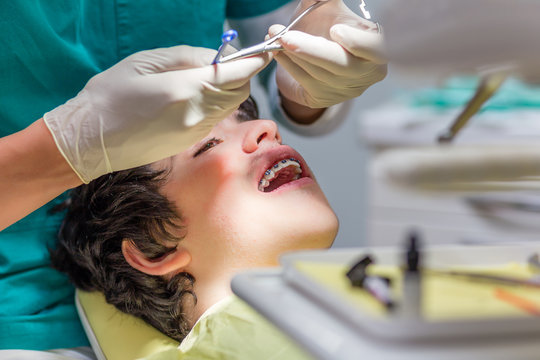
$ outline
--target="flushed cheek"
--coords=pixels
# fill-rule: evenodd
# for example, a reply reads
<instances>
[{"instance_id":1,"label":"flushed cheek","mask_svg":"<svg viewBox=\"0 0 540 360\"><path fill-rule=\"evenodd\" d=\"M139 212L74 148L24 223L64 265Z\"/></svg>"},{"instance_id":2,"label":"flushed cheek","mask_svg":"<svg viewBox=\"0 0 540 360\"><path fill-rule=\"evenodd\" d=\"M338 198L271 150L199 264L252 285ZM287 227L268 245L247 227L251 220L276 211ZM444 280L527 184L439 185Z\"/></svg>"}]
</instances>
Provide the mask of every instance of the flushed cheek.
<instances>
[{"instance_id":1,"label":"flushed cheek","mask_svg":"<svg viewBox=\"0 0 540 360\"><path fill-rule=\"evenodd\" d=\"M239 156L228 152L222 152L218 155L212 154L195 168L198 175L214 179L226 179L232 176L241 176L241 170L240 161L236 160Z\"/></svg>"},{"instance_id":2,"label":"flushed cheek","mask_svg":"<svg viewBox=\"0 0 540 360\"><path fill-rule=\"evenodd\" d=\"M225 203L239 195L238 192L242 191L242 184L245 184L245 177L239 174L239 170L226 161L217 161L208 166L202 167L198 170L189 169L185 169L185 181L180 182L184 185L179 186L179 191L177 197L181 203L185 203L184 208L187 211L193 208L197 208L201 211L208 213L212 213L218 210L218 204Z\"/></svg>"}]
</instances>

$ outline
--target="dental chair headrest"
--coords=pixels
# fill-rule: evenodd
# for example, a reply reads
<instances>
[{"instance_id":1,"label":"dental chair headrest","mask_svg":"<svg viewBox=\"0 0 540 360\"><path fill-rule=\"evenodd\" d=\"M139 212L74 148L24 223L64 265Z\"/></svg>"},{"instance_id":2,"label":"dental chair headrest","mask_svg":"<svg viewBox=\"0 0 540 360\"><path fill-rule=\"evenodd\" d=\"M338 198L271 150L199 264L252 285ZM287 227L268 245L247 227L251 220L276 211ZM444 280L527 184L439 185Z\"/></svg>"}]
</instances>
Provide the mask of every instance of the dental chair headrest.
<instances>
[{"instance_id":1,"label":"dental chair headrest","mask_svg":"<svg viewBox=\"0 0 540 360\"><path fill-rule=\"evenodd\" d=\"M100 292L86 292L77 290L75 295L77 309L85 331L98 360L131 360L152 355L169 349L178 347L179 343L160 332L140 319L120 311L105 301L105 297Z\"/></svg>"}]
</instances>

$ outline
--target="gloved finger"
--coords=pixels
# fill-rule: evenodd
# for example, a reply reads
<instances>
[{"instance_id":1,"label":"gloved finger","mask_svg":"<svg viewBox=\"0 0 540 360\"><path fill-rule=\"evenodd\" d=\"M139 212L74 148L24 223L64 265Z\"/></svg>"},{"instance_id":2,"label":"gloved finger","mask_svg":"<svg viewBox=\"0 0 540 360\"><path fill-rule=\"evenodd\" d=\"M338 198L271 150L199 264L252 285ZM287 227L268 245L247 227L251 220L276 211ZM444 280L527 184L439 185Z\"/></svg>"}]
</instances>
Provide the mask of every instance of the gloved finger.
<instances>
[{"instance_id":1,"label":"gloved finger","mask_svg":"<svg viewBox=\"0 0 540 360\"><path fill-rule=\"evenodd\" d=\"M161 72L188 69L210 65L217 54L216 50L198 47L193 47L181 45L168 48L161 48L152 50L144 51L134 54L134 58L132 61L136 62L137 70L146 73L157 73ZM232 54L238 50L229 44L224 51L224 55Z\"/></svg>"},{"instance_id":2,"label":"gloved finger","mask_svg":"<svg viewBox=\"0 0 540 360\"><path fill-rule=\"evenodd\" d=\"M285 97L297 103L311 107L315 107L316 103L310 94L306 90L306 88L317 88L318 84L320 88L320 83L314 79L303 69L292 62L291 63L290 59L283 62L287 65L283 66L280 62L281 68L278 67L276 74L276 79L280 93Z\"/></svg>"},{"instance_id":3,"label":"gloved finger","mask_svg":"<svg viewBox=\"0 0 540 360\"><path fill-rule=\"evenodd\" d=\"M206 86L212 86L217 89L226 90L233 90L242 87L244 84L249 83L250 79L267 66L270 62L272 57L271 54L266 53L260 55L219 64L211 65L185 70L173 71L160 74L171 79L169 86L183 88L185 87L186 79L189 78L193 83Z\"/></svg>"},{"instance_id":4,"label":"gloved finger","mask_svg":"<svg viewBox=\"0 0 540 360\"><path fill-rule=\"evenodd\" d=\"M375 73L380 72L381 75L386 73L383 66L373 64L373 63L366 61L355 62L349 69L345 69L341 74L336 74L331 72L308 60L308 61L296 56L294 53L289 53L285 52L280 55L278 62L283 66L288 66L292 75L296 68L289 65L285 65L284 57L288 58L290 62L301 68L313 78L330 86L333 86L341 88L354 88L360 85L365 86L364 79L373 77L380 78Z\"/></svg>"},{"instance_id":5,"label":"gloved finger","mask_svg":"<svg viewBox=\"0 0 540 360\"><path fill-rule=\"evenodd\" d=\"M388 62L384 55L384 46L383 37L381 34L367 31L343 24L335 24L330 30L331 39L338 43L354 55L378 64L384 64Z\"/></svg>"},{"instance_id":6,"label":"gloved finger","mask_svg":"<svg viewBox=\"0 0 540 360\"><path fill-rule=\"evenodd\" d=\"M343 74L351 68L355 68L357 64L365 60L353 56L339 44L333 41L328 40L322 37L314 36L298 31L290 31L281 38L281 42L286 51L293 52L295 56L311 62L336 74Z\"/></svg>"},{"instance_id":7,"label":"gloved finger","mask_svg":"<svg viewBox=\"0 0 540 360\"><path fill-rule=\"evenodd\" d=\"M334 75L324 79L316 78L309 72L292 61L287 65L282 65L289 62L286 60L280 63L276 76L278 87L282 95L295 102L314 108L322 108L330 106L350 98L358 96L364 92L366 88L366 84L357 77L344 77ZM360 70L359 73L368 73L372 70L365 70L367 71ZM282 58L287 56L283 53Z\"/></svg>"},{"instance_id":8,"label":"gloved finger","mask_svg":"<svg viewBox=\"0 0 540 360\"><path fill-rule=\"evenodd\" d=\"M278 70L276 74L276 80L278 84L279 91L282 96L297 103L302 105L309 106L312 102L310 103L309 99L306 95L305 89L292 77L286 75Z\"/></svg>"},{"instance_id":9,"label":"gloved finger","mask_svg":"<svg viewBox=\"0 0 540 360\"><path fill-rule=\"evenodd\" d=\"M285 26L281 24L274 24L270 26L268 30L268 36L271 37L275 36L277 34L285 28ZM264 39L267 40L267 38Z\"/></svg>"},{"instance_id":10,"label":"gloved finger","mask_svg":"<svg viewBox=\"0 0 540 360\"><path fill-rule=\"evenodd\" d=\"M238 106L248 98L250 94L250 84L249 82L233 90L221 90L215 91L212 87L206 89L211 91L205 91L203 100L205 103L215 105L205 107L207 110L207 115L226 117L223 112L231 113L237 110Z\"/></svg>"},{"instance_id":11,"label":"gloved finger","mask_svg":"<svg viewBox=\"0 0 540 360\"><path fill-rule=\"evenodd\" d=\"M273 58L273 53L264 53L259 55L251 57L214 65L210 67L211 72L208 74L207 81L216 86L223 89L233 89L241 86L247 82L249 82L252 77L256 75L268 65Z\"/></svg>"},{"instance_id":12,"label":"gloved finger","mask_svg":"<svg viewBox=\"0 0 540 360\"><path fill-rule=\"evenodd\" d=\"M283 52L275 56L276 61L294 77L299 81L303 80L304 74L318 81L325 83L331 83L337 78L335 77L341 78L341 76L310 62L297 57L292 53ZM298 76L295 76L297 73L302 75Z\"/></svg>"},{"instance_id":13,"label":"gloved finger","mask_svg":"<svg viewBox=\"0 0 540 360\"><path fill-rule=\"evenodd\" d=\"M132 62L134 62L136 69L142 73L148 74L169 71L180 70L199 67L211 64L211 63L217 52L216 50L204 48L181 45L167 48L161 48L139 52L130 56Z\"/></svg>"},{"instance_id":14,"label":"gloved finger","mask_svg":"<svg viewBox=\"0 0 540 360\"><path fill-rule=\"evenodd\" d=\"M319 80L315 78L301 66L284 53L274 56L276 60L283 69L291 76L297 81L307 86L314 84L314 83Z\"/></svg>"}]
</instances>

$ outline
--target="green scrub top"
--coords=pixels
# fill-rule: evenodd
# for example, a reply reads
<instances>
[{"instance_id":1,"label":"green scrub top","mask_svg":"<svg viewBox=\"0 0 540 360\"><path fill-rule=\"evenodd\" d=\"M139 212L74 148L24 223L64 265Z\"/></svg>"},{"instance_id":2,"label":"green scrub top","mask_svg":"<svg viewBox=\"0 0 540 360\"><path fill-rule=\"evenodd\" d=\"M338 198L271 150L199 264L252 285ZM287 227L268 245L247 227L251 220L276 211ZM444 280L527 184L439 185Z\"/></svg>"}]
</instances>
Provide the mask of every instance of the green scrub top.
<instances>
[{"instance_id":1,"label":"green scrub top","mask_svg":"<svg viewBox=\"0 0 540 360\"><path fill-rule=\"evenodd\" d=\"M241 18L263 14L277 8L291 0L131 0L12 0L0 2L0 136L5 136L23 129L50 110L75 96L92 76L108 68L130 54L141 50L182 44L215 48L219 46L225 18ZM47 247L54 246L56 234L62 219L62 213L50 214L50 208L62 201L60 197L0 233L0 349L16 348L34 350L83 346L88 343L78 319L73 302L73 289L66 276L51 269Z\"/></svg>"}]
</instances>

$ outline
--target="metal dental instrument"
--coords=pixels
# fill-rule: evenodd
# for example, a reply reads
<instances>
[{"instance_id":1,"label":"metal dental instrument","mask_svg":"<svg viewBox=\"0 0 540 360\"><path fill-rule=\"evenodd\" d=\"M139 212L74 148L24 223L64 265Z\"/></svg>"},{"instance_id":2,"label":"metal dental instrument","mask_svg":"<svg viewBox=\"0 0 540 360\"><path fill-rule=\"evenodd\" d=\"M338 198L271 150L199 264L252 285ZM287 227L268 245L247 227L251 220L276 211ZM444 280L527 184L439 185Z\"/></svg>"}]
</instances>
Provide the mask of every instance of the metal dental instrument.
<instances>
[{"instance_id":1,"label":"metal dental instrument","mask_svg":"<svg viewBox=\"0 0 540 360\"><path fill-rule=\"evenodd\" d=\"M368 11L366 7L367 5L364 0L361 0L359 7L365 19L369 20L371 19L371 15L369 11Z\"/></svg>"},{"instance_id":2,"label":"metal dental instrument","mask_svg":"<svg viewBox=\"0 0 540 360\"><path fill-rule=\"evenodd\" d=\"M365 2L365 0L361 0L360 3L359 8L361 12L363 17L367 20L369 20L374 21L372 18L371 14L367 9L367 5ZM378 21L375 21L375 23L375 24L377 28L377 33L382 33L382 29Z\"/></svg>"},{"instance_id":3,"label":"metal dental instrument","mask_svg":"<svg viewBox=\"0 0 540 360\"><path fill-rule=\"evenodd\" d=\"M507 73L502 72L498 73L495 73L488 75L482 79L472 99L468 102L466 106L447 131L439 136L438 141L440 143L448 143L452 141L458 133L480 109L485 102L492 97L502 84L507 77Z\"/></svg>"},{"instance_id":4,"label":"metal dental instrument","mask_svg":"<svg viewBox=\"0 0 540 360\"><path fill-rule=\"evenodd\" d=\"M230 61L260 54L265 52L276 51L280 51L284 49L280 43L275 43L299 21L306 15L318 7L327 2L325 1L317 1L306 9L299 15L286 27L277 34L265 41L247 48L240 50L237 52L219 59L218 59L216 63L222 63Z\"/></svg>"},{"instance_id":5,"label":"metal dental instrument","mask_svg":"<svg viewBox=\"0 0 540 360\"><path fill-rule=\"evenodd\" d=\"M227 45L232 41L237 38L238 34L236 30L231 29L223 33L222 38L221 36L222 43L218 50L218 51L212 63L212 65L218 63L220 58L221 58L223 52Z\"/></svg>"}]
</instances>

